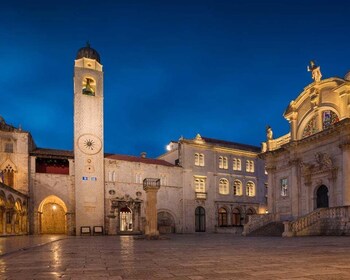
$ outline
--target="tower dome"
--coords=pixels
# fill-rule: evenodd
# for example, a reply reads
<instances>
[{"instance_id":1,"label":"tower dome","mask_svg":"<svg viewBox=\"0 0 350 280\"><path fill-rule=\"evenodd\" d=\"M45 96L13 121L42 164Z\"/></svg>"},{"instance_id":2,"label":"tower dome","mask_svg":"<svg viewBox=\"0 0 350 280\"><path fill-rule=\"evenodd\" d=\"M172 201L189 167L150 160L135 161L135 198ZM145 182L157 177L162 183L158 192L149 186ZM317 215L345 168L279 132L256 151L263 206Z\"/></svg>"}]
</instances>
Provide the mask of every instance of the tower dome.
<instances>
[{"instance_id":1,"label":"tower dome","mask_svg":"<svg viewBox=\"0 0 350 280\"><path fill-rule=\"evenodd\" d=\"M91 48L89 43L87 43L85 47L79 49L77 54L76 59L85 58L93 59L100 63L100 56L96 50L92 48Z\"/></svg>"}]
</instances>

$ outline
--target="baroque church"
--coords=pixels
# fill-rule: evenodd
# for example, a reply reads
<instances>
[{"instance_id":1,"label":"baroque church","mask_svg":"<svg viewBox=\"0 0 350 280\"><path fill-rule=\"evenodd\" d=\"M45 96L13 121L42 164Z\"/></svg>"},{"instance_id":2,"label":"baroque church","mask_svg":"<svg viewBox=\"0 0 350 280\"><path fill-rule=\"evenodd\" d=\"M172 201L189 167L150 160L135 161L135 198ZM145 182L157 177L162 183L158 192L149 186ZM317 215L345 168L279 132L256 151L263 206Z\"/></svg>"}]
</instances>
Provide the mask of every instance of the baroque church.
<instances>
[{"instance_id":1,"label":"baroque church","mask_svg":"<svg viewBox=\"0 0 350 280\"><path fill-rule=\"evenodd\" d=\"M39 148L29 132L13 126L0 119L0 235L39 234L95 235L144 234L147 227L146 217L148 198L145 187L148 182L155 182L159 188L156 199L157 230L161 233L226 232L240 235L252 217L276 211L280 217L299 217L312 209L313 194L311 189L304 198L293 189L296 180L300 180L296 173L287 173L282 165L295 160L285 161L290 154L278 151L283 143L279 140L269 140L265 157L260 157L260 147L204 137L198 134L192 139L181 138L176 141L170 141L167 153L155 159L147 158L146 153L136 156L110 154L104 151L103 68L98 52L87 45L78 51L74 64L74 144L73 151ZM339 79L332 79L307 88L305 95L317 95L311 103L317 112L312 135L300 134L298 127L300 122L303 127L313 119L304 113L308 110L311 117L313 109L306 109L306 97L297 99L287 111L286 115L294 121L292 135L283 138L295 140L303 138L305 149L310 146L314 138L321 137L326 142L340 136L340 125L347 125L348 105L332 107L330 102L342 102L348 99L347 81ZM329 204L334 206L344 203L341 186L348 178L339 175L345 169L338 164L347 148L344 134L337 156L330 155L331 148L325 147L319 158L328 161L321 170L325 176L311 174L306 182L314 186L317 181L331 193ZM265 159L268 164L268 171L275 170L274 181L270 180L271 187L282 178L287 178L287 196L280 197L276 191L273 197L269 191L269 198L274 203L267 205L267 177L265 167ZM331 120L329 126L333 126L335 118L337 123L323 134L319 121L323 115L322 104L327 104L325 109ZM308 170L313 174L318 167L312 164L311 157L304 161L303 170ZM341 179L329 179L329 173ZM307 192L298 186L303 195ZM334 91L338 98L331 97ZM274 167L278 161L281 167ZM274 159L278 153L280 159Z\"/></svg>"},{"instance_id":2,"label":"baroque church","mask_svg":"<svg viewBox=\"0 0 350 280\"><path fill-rule=\"evenodd\" d=\"M268 215L257 215L245 225L244 234L249 234L260 228L277 223L284 223L283 236L328 235L350 235L350 72L346 74L344 78L335 77L323 79L319 66L311 61L308 69L312 72L313 82L304 88L296 99L292 100L284 112L284 116L290 125L290 133L273 139L272 128L267 128L267 141L263 143L261 158L265 160L268 174Z\"/></svg>"}]
</instances>

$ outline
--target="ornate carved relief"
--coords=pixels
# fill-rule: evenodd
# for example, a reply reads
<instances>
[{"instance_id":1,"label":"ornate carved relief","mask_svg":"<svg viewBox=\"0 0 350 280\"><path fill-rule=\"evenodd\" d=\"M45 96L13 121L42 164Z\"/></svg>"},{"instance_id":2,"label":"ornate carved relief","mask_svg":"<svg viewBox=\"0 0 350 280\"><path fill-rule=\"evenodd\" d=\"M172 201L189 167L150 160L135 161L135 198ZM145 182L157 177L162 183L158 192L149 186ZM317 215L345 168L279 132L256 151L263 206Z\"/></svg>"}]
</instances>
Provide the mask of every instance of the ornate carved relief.
<instances>
[{"instance_id":1,"label":"ornate carved relief","mask_svg":"<svg viewBox=\"0 0 350 280\"><path fill-rule=\"evenodd\" d=\"M315 161L310 163L300 162L300 165L303 177L306 185L311 185L312 183L312 179L313 175L325 173L323 174L328 175L327 178L332 180L336 180L338 168L334 165L334 161L330 156L329 154L320 152L317 152L314 157L315 157ZM322 179L318 179L318 182L314 182L318 184L322 183Z\"/></svg>"}]
</instances>

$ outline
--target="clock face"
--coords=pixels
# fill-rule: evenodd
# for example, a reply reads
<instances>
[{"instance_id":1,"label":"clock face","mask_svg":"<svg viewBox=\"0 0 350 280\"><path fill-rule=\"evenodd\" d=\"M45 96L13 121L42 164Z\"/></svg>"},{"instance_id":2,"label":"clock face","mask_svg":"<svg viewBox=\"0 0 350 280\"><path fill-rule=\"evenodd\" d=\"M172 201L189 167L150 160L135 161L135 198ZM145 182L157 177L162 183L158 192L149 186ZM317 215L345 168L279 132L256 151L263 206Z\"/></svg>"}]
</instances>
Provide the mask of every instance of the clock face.
<instances>
[{"instance_id":1,"label":"clock face","mask_svg":"<svg viewBox=\"0 0 350 280\"><path fill-rule=\"evenodd\" d=\"M92 134L84 134L80 136L78 140L78 146L80 150L84 153L89 154L95 154L99 152L101 150L102 146L101 140L96 136Z\"/></svg>"}]
</instances>

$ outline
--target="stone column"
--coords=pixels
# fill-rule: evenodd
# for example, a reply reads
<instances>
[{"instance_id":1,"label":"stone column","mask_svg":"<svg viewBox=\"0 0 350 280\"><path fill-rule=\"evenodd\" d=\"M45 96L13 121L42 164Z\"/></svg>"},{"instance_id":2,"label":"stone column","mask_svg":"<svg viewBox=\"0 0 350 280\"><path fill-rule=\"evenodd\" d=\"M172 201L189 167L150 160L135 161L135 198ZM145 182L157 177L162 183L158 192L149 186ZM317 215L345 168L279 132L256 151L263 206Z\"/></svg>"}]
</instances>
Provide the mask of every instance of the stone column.
<instances>
[{"instance_id":1,"label":"stone column","mask_svg":"<svg viewBox=\"0 0 350 280\"><path fill-rule=\"evenodd\" d=\"M300 206L299 201L300 196L299 191L299 177L300 179L299 170L299 161L298 159L294 159L289 162L291 170L291 175L290 180L288 183L288 191L291 198L291 213L293 217L293 218L297 218L299 215L299 210Z\"/></svg>"},{"instance_id":2,"label":"stone column","mask_svg":"<svg viewBox=\"0 0 350 280\"><path fill-rule=\"evenodd\" d=\"M144 181L143 188L146 193L146 202L145 209L146 219L145 234L148 239L157 239L159 236L159 232L157 229L157 193L160 187L159 179L145 179Z\"/></svg>"}]
</instances>

